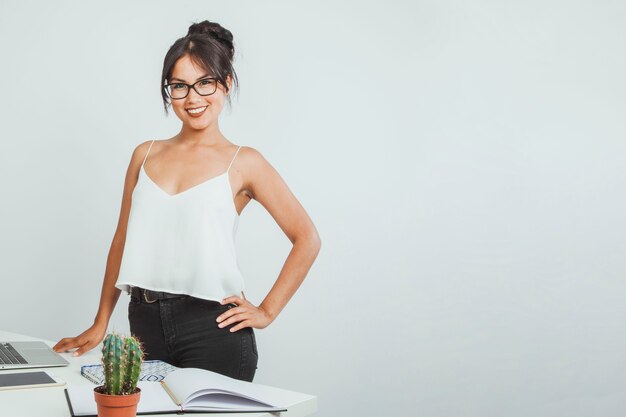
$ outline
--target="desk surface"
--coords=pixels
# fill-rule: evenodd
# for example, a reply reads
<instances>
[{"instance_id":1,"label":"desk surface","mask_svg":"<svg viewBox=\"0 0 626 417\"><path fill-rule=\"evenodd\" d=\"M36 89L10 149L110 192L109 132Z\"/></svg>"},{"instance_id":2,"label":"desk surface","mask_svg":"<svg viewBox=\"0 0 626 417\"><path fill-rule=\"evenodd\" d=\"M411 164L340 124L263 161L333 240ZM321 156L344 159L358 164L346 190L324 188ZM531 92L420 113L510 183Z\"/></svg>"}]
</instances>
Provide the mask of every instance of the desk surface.
<instances>
[{"instance_id":1,"label":"desk surface","mask_svg":"<svg viewBox=\"0 0 626 417\"><path fill-rule=\"evenodd\" d=\"M0 391L0 416L25 417L35 416L58 417L68 417L70 414L64 393L64 387L45 387L40 388L9 390ZM80 375L80 366L90 364L96 364L100 362L100 350L96 348L78 357L74 357L69 353L60 353L71 365L63 367L33 368L16 370L0 370L1 373L24 372L44 370L51 375L65 381L68 386L96 386L88 380ZM288 410L287 412L273 413L205 413L215 417L231 417L239 415L249 417L274 417L278 416L291 417L302 417L311 415L317 411L317 397L293 391L285 391L285 401L284 405ZM51 347L55 344L49 341L8 332L0 331L0 341L32 341L41 340ZM172 414L163 414L162 416L172 416Z\"/></svg>"}]
</instances>

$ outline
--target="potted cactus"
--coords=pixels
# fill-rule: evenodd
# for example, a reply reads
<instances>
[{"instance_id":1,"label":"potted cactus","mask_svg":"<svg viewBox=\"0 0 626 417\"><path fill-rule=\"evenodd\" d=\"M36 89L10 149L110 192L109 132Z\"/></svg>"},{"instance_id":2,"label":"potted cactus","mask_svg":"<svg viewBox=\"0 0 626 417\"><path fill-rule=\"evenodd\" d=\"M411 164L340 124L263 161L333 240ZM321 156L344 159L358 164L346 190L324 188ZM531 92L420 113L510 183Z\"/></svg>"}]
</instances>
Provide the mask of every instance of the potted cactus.
<instances>
[{"instance_id":1,"label":"potted cactus","mask_svg":"<svg viewBox=\"0 0 626 417\"><path fill-rule=\"evenodd\" d=\"M133 336L122 338L118 333L110 333L104 338L102 353L102 362L105 378L105 384L94 388L94 395L97 406L99 417L115 416L120 417L132 417L136 416L137 405L139 401L141 390L137 386L143 360L143 353L140 342Z\"/></svg>"}]
</instances>

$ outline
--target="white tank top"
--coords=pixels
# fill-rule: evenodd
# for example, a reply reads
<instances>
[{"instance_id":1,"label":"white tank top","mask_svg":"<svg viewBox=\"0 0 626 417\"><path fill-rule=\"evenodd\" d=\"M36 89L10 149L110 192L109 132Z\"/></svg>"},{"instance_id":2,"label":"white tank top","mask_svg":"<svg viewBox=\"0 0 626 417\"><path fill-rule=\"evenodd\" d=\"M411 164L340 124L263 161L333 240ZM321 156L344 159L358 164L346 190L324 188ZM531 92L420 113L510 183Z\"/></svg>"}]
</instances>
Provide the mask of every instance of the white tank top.
<instances>
[{"instance_id":1,"label":"white tank top","mask_svg":"<svg viewBox=\"0 0 626 417\"><path fill-rule=\"evenodd\" d=\"M144 165L153 144L153 140L141 166L137 183L132 193L132 203L129 216L125 244L116 287L129 293L132 286L171 293L186 294L203 299L219 301L231 295L241 296L241 290L245 291L243 278L237 263L235 248L235 239L239 218L232 196L229 171L241 147L239 147L225 172L172 196L160 188L145 172Z\"/></svg>"}]
</instances>

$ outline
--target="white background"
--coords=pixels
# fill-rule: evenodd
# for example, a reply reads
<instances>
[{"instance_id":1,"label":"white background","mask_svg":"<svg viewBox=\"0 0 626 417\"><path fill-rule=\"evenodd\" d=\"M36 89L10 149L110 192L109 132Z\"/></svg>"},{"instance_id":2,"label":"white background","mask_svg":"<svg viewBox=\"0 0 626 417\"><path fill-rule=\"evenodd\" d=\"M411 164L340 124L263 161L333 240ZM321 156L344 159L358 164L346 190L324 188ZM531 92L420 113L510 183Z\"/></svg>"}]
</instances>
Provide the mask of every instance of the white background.
<instances>
[{"instance_id":1,"label":"white background","mask_svg":"<svg viewBox=\"0 0 626 417\"><path fill-rule=\"evenodd\" d=\"M300 289L270 327L256 331L260 358L255 381L319 396L319 416L563 416L620 416L626 406L626 306L624 302L625 198L626 7L622 1L435 1L260 2L256 1L0 2L1 97L0 150L1 329L57 340L80 333L90 325L96 312L108 251L118 219L124 176L133 149L142 141L172 137L181 125L174 113L165 118L158 87L166 49L194 22L206 19L219 22L234 33L240 93L221 116L222 131L232 142L257 148L281 174L316 224L323 242L320 255ZM271 288L291 245L262 205L252 202L242 214L236 243L250 301L258 305ZM125 332L127 296L122 295L110 328Z\"/></svg>"}]
</instances>

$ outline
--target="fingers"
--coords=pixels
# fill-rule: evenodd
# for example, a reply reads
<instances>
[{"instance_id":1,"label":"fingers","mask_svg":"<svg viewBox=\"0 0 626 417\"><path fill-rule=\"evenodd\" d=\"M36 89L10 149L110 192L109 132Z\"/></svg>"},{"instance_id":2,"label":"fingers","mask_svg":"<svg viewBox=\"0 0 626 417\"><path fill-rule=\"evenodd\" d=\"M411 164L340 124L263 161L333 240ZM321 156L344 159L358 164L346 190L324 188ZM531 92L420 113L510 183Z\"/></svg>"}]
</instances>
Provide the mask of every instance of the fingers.
<instances>
[{"instance_id":1,"label":"fingers","mask_svg":"<svg viewBox=\"0 0 626 417\"><path fill-rule=\"evenodd\" d=\"M76 356L80 356L94 348L99 342L95 340L91 339L87 339L85 340L79 341L75 346L79 348L71 355Z\"/></svg>"},{"instance_id":2,"label":"fingers","mask_svg":"<svg viewBox=\"0 0 626 417\"><path fill-rule=\"evenodd\" d=\"M244 322L249 323L243 326L238 325L231 328L230 332L236 331L243 327L247 327L247 326L252 324L252 319L254 318L254 314L246 310L233 311L238 308L233 308L217 319L219 328L224 328L234 323L240 322Z\"/></svg>"},{"instance_id":3,"label":"fingers","mask_svg":"<svg viewBox=\"0 0 626 417\"><path fill-rule=\"evenodd\" d=\"M91 343L85 343L85 344L81 346L78 350L77 350L71 355L78 357L82 355L93 347Z\"/></svg>"},{"instance_id":4,"label":"fingers","mask_svg":"<svg viewBox=\"0 0 626 417\"><path fill-rule=\"evenodd\" d=\"M244 312L238 307L234 307L225 312L219 316L217 317L216 322L218 323L218 327L222 328L235 321L237 321L232 318L239 314L241 314ZM237 311L233 311L237 309L240 309Z\"/></svg>"},{"instance_id":5,"label":"fingers","mask_svg":"<svg viewBox=\"0 0 626 417\"><path fill-rule=\"evenodd\" d=\"M234 303L238 305L244 304L246 300L236 296L231 296L222 300L221 303L222 304Z\"/></svg>"},{"instance_id":6,"label":"fingers","mask_svg":"<svg viewBox=\"0 0 626 417\"><path fill-rule=\"evenodd\" d=\"M254 315L259 311L246 299L244 291L241 292L242 297L232 296L226 298L221 301L221 304L233 303L237 305L237 307L232 308L220 315L216 320L219 328L224 328L234 323L238 323L236 325L229 329L231 333L246 327L253 327L254 322L258 321L258 317Z\"/></svg>"},{"instance_id":7,"label":"fingers","mask_svg":"<svg viewBox=\"0 0 626 417\"><path fill-rule=\"evenodd\" d=\"M242 321L238 324L230 329L230 332L233 332L237 331L246 327L251 327L251 323L250 320L245 320L243 321Z\"/></svg>"},{"instance_id":8,"label":"fingers","mask_svg":"<svg viewBox=\"0 0 626 417\"><path fill-rule=\"evenodd\" d=\"M53 350L57 352L66 352L70 349L71 349L78 346L77 345L75 339L77 338L62 338L53 348Z\"/></svg>"},{"instance_id":9,"label":"fingers","mask_svg":"<svg viewBox=\"0 0 626 417\"><path fill-rule=\"evenodd\" d=\"M72 338L64 338L53 347L53 350L57 352L67 352L71 349L76 348L79 348L71 354L74 356L80 356L87 351L94 347L98 343L93 343L93 341L89 339L84 339L79 336Z\"/></svg>"}]
</instances>

